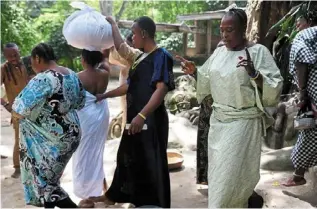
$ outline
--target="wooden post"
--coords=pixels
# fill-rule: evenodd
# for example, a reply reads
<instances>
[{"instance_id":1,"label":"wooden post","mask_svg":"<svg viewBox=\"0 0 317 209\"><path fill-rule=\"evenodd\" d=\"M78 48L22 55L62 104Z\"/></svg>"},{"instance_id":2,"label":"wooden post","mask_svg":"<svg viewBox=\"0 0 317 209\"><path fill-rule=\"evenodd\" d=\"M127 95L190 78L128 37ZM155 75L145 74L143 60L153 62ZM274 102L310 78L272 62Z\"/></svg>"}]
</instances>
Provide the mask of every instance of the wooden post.
<instances>
[{"instance_id":1,"label":"wooden post","mask_svg":"<svg viewBox=\"0 0 317 209\"><path fill-rule=\"evenodd\" d=\"M187 55L187 51L188 39L188 33L184 32L183 35L183 56L186 56Z\"/></svg>"},{"instance_id":2,"label":"wooden post","mask_svg":"<svg viewBox=\"0 0 317 209\"><path fill-rule=\"evenodd\" d=\"M196 53L199 54L206 54L207 52L206 40L207 40L206 38L207 34L196 33ZM205 27L206 20L200 20L202 21L197 21L197 28L204 28L202 29L206 30L206 25Z\"/></svg>"},{"instance_id":3,"label":"wooden post","mask_svg":"<svg viewBox=\"0 0 317 209\"><path fill-rule=\"evenodd\" d=\"M235 3L235 0L229 0L228 3L229 6Z\"/></svg>"},{"instance_id":4,"label":"wooden post","mask_svg":"<svg viewBox=\"0 0 317 209\"><path fill-rule=\"evenodd\" d=\"M206 37L207 41L206 39L207 47L206 54L209 56L211 53L212 35L212 20L208 20L207 23L207 33Z\"/></svg>"}]
</instances>

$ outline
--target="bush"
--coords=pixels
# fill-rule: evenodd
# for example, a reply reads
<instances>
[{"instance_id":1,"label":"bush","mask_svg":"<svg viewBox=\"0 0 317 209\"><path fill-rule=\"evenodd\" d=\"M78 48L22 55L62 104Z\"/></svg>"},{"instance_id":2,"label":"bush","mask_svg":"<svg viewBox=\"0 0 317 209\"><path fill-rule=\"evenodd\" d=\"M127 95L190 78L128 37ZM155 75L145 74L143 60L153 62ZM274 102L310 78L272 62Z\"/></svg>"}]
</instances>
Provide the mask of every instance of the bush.
<instances>
[{"instance_id":1,"label":"bush","mask_svg":"<svg viewBox=\"0 0 317 209\"><path fill-rule=\"evenodd\" d=\"M168 36L162 36L160 41L159 42L159 46L162 47L166 48L167 50L179 52L182 51L183 47L183 37L182 33L172 33L171 35L167 37Z\"/></svg>"}]
</instances>

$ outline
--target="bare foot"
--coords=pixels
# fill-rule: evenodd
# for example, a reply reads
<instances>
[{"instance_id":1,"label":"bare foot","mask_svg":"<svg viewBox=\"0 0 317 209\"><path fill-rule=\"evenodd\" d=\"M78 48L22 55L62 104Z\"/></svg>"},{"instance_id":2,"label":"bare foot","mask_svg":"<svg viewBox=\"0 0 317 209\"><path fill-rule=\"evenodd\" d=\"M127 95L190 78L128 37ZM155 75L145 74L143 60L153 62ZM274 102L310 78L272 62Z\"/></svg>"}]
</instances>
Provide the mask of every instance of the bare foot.
<instances>
[{"instance_id":1,"label":"bare foot","mask_svg":"<svg viewBox=\"0 0 317 209\"><path fill-rule=\"evenodd\" d=\"M99 202L103 202L107 199L106 198L103 194L102 196L91 197L87 198L95 203Z\"/></svg>"},{"instance_id":2,"label":"bare foot","mask_svg":"<svg viewBox=\"0 0 317 209\"><path fill-rule=\"evenodd\" d=\"M287 187L291 187L298 186L306 184L306 182L305 178L302 177L295 181L293 176L292 178L291 178L286 182L282 184L283 186Z\"/></svg>"},{"instance_id":3,"label":"bare foot","mask_svg":"<svg viewBox=\"0 0 317 209\"><path fill-rule=\"evenodd\" d=\"M80 201L78 205L79 208L94 208L94 202L92 200L86 199L84 199Z\"/></svg>"},{"instance_id":4,"label":"bare foot","mask_svg":"<svg viewBox=\"0 0 317 209\"><path fill-rule=\"evenodd\" d=\"M105 178L103 181L103 190L104 194L108 189L108 186Z\"/></svg>"},{"instance_id":5,"label":"bare foot","mask_svg":"<svg viewBox=\"0 0 317 209\"><path fill-rule=\"evenodd\" d=\"M204 185L208 185L208 182L201 182L198 184Z\"/></svg>"},{"instance_id":6,"label":"bare foot","mask_svg":"<svg viewBox=\"0 0 317 209\"><path fill-rule=\"evenodd\" d=\"M109 205L115 205L115 202L112 201L107 198L106 195L102 195L102 196L93 197L89 197L88 199L96 203L99 202L103 202L106 206Z\"/></svg>"},{"instance_id":7,"label":"bare foot","mask_svg":"<svg viewBox=\"0 0 317 209\"><path fill-rule=\"evenodd\" d=\"M11 176L12 178L16 178L15 179L20 177L21 171L20 173L20 168L16 168L14 172Z\"/></svg>"}]
</instances>

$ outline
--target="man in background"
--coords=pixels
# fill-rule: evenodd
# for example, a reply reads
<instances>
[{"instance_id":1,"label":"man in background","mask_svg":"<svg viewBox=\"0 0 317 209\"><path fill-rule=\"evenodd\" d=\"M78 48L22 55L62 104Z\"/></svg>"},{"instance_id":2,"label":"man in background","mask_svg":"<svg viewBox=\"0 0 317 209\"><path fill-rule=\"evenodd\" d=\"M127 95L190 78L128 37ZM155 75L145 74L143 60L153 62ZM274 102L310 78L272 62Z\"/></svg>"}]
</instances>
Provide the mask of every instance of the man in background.
<instances>
[{"instance_id":1,"label":"man in background","mask_svg":"<svg viewBox=\"0 0 317 209\"><path fill-rule=\"evenodd\" d=\"M30 57L28 57L21 59L20 52L18 46L14 43L6 43L3 48L3 54L6 60L6 62L1 65L1 76L0 74L1 85L4 84L7 100L1 97L1 104L7 111L11 113L12 109L12 105L15 99L22 90L27 84L28 82L35 74L29 66L29 73L23 61L28 62L30 67ZM10 120L15 131L15 140L13 152L13 166L15 170L11 177L14 178L19 178L20 174L19 146L19 125L17 121Z\"/></svg>"}]
</instances>

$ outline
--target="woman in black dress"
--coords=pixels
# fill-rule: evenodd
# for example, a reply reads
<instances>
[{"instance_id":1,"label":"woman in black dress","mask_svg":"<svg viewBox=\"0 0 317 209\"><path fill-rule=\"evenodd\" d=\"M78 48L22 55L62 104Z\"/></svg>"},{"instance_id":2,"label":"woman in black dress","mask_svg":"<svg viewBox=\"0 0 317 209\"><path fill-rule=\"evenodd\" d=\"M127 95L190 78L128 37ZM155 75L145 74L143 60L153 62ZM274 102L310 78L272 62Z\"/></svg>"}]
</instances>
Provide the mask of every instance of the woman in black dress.
<instances>
[{"instance_id":1,"label":"woman in black dress","mask_svg":"<svg viewBox=\"0 0 317 209\"><path fill-rule=\"evenodd\" d=\"M112 25L113 35L115 46L120 56L128 61L131 65L127 82L118 88L102 95L97 96L97 100L127 95L127 122L130 126L123 134L117 155L117 166L115 172L113 181L109 189L105 194L105 202L109 204L114 202L121 203L131 203L138 207L146 205L151 205L166 208L170 208L170 182L166 150L167 150L169 124L168 123L168 115L164 103L164 98L167 92L174 89L173 60L171 56L165 49L157 47L154 39L156 26L152 19L148 17L140 17L134 23L132 27L133 35L133 44L137 49L132 48L125 43L121 37L118 27L112 18L107 18L108 22ZM146 130L142 128L147 125Z\"/></svg>"}]
</instances>

